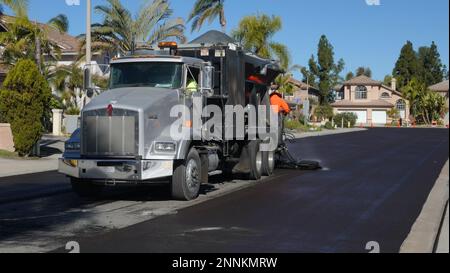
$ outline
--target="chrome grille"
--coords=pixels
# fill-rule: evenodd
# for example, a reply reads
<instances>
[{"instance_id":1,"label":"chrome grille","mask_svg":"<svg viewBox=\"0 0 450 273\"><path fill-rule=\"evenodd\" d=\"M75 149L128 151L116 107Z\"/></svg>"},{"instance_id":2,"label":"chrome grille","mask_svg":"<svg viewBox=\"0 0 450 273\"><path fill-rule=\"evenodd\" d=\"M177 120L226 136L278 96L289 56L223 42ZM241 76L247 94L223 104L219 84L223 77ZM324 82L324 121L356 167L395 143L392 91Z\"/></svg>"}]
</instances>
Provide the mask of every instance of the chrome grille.
<instances>
[{"instance_id":1,"label":"chrome grille","mask_svg":"<svg viewBox=\"0 0 450 273\"><path fill-rule=\"evenodd\" d=\"M81 141L82 147L82 154L89 157L98 156L110 156L117 157L124 156L126 157L138 155L139 133L138 128L139 122L138 113L139 112L119 109L114 109L111 117L107 113L107 110L98 110L83 112L82 131L83 132Z\"/></svg>"}]
</instances>

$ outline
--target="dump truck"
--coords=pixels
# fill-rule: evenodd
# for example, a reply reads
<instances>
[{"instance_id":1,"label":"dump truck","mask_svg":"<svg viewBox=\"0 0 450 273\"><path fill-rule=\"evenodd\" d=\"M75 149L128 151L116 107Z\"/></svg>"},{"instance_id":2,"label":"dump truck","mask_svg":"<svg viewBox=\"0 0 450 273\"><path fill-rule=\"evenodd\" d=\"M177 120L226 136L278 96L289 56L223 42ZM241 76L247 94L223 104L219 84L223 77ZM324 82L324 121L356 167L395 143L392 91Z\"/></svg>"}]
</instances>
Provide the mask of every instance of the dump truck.
<instances>
[{"instance_id":1,"label":"dump truck","mask_svg":"<svg viewBox=\"0 0 450 273\"><path fill-rule=\"evenodd\" d=\"M78 134L79 144L70 143L70 147L79 152L66 152L59 162L59 171L69 177L74 191L83 197L97 195L105 186L128 185L146 185L154 183L168 183L174 200L192 200L198 198L201 184L208 183L210 173L221 171L225 175L242 174L249 179L258 180L273 173L275 166L275 149L261 149L262 145L272 141L272 137L279 134L270 127L270 115L269 86L282 71L277 61L264 59L244 50L236 41L221 32L211 31L189 43L181 45L171 42L160 43L158 49L136 51L129 55L111 59L109 89L92 98L91 102L82 109L80 127ZM231 109L243 109L241 129L237 129L238 114L232 114L233 124L224 122ZM206 106L216 111L213 118L202 111ZM207 128L208 122L220 127L214 129L214 134ZM174 131L181 133L182 137L173 138ZM174 116L174 111L177 107L184 110ZM196 111L201 113L197 120L194 116ZM253 109L267 109L266 113ZM183 111L190 112L183 117ZM224 113L221 117L217 112Z\"/></svg>"}]
</instances>

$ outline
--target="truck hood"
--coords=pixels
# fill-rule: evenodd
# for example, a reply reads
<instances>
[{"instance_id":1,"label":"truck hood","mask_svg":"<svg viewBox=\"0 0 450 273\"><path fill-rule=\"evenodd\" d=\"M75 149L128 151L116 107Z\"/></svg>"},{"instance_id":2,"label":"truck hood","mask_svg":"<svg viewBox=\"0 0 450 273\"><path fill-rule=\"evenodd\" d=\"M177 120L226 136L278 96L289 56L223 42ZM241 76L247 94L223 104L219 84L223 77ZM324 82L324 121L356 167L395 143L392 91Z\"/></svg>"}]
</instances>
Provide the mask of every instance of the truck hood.
<instances>
[{"instance_id":1,"label":"truck hood","mask_svg":"<svg viewBox=\"0 0 450 273\"><path fill-rule=\"evenodd\" d=\"M138 87L134 87L130 88L120 88L106 91L93 99L83 110L87 111L106 108L110 104L129 109L143 110L144 111L149 109L153 106L158 106L167 105L178 99L178 91L169 89L160 88Z\"/></svg>"}]
</instances>

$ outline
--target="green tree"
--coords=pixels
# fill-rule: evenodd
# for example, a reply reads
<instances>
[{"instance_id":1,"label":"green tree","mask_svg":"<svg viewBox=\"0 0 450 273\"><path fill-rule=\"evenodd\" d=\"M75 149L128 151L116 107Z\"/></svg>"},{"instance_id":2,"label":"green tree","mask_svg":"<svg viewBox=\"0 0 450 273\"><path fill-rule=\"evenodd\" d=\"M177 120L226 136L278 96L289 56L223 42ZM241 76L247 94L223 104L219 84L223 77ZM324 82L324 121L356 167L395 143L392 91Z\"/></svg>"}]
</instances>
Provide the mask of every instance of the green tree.
<instances>
[{"instance_id":1,"label":"green tree","mask_svg":"<svg viewBox=\"0 0 450 273\"><path fill-rule=\"evenodd\" d=\"M433 41L430 47L423 47L419 48L418 53L419 73L417 76L428 86L438 83L443 81L445 72L440 56L440 54L436 45Z\"/></svg>"},{"instance_id":2,"label":"green tree","mask_svg":"<svg viewBox=\"0 0 450 273\"><path fill-rule=\"evenodd\" d=\"M102 24L93 24L92 32L93 50L102 51L122 55L128 52L133 52L141 47L146 47L157 44L158 42L173 38L183 42L185 41L184 30L184 21L180 18L170 19L173 13L168 0L145 0L143 5L137 15L133 16L129 10L118 0L106 0L107 4L96 6L94 10L104 18ZM81 36L83 44L85 44L85 38Z\"/></svg>"},{"instance_id":3,"label":"green tree","mask_svg":"<svg viewBox=\"0 0 450 273\"><path fill-rule=\"evenodd\" d=\"M34 60L38 66L41 73L44 69L44 55L49 56L56 60L60 58L60 47L54 42L49 39L46 29L29 21L28 17L18 17L12 22L8 24L8 31L0 33L0 45L4 46L3 53L3 61L9 64L14 64L21 59L27 59Z\"/></svg>"},{"instance_id":4,"label":"green tree","mask_svg":"<svg viewBox=\"0 0 450 273\"><path fill-rule=\"evenodd\" d=\"M52 26L59 30L62 33L68 32L69 28L69 22L68 17L64 14L60 14L55 17L49 20L48 25Z\"/></svg>"},{"instance_id":5,"label":"green tree","mask_svg":"<svg viewBox=\"0 0 450 273\"><path fill-rule=\"evenodd\" d=\"M412 80L408 82L406 86L405 86L401 89L402 91L403 97L409 101L410 105L410 111L413 116L413 117L417 118L420 113L421 112L419 108L421 99L423 98L423 95L426 91L426 85L416 78L413 78Z\"/></svg>"},{"instance_id":6,"label":"green tree","mask_svg":"<svg viewBox=\"0 0 450 273\"><path fill-rule=\"evenodd\" d=\"M77 107L77 98L78 94L77 91L83 87L83 72L78 61L71 64L72 65L54 67L49 71L48 78L49 83L55 88L63 102L64 107L65 109Z\"/></svg>"},{"instance_id":7,"label":"green tree","mask_svg":"<svg viewBox=\"0 0 450 273\"><path fill-rule=\"evenodd\" d=\"M368 67L358 67L356 71L356 76L366 76L370 78L372 77L372 72L370 68Z\"/></svg>"},{"instance_id":8,"label":"green tree","mask_svg":"<svg viewBox=\"0 0 450 273\"><path fill-rule=\"evenodd\" d=\"M210 24L219 16L219 21L221 26L224 33L226 32L226 28L227 22L225 15L224 0L196 0L193 9L190 14L188 18L188 22L192 21L192 32L195 30L199 31L206 20L208 20Z\"/></svg>"},{"instance_id":9,"label":"green tree","mask_svg":"<svg viewBox=\"0 0 450 273\"><path fill-rule=\"evenodd\" d=\"M263 58L279 58L282 67L287 70L290 62L290 57L288 49L285 45L272 40L273 36L282 29L282 21L280 16L270 16L264 14L260 15L245 16L240 22L238 28L232 32L232 36L243 45L246 50L250 51Z\"/></svg>"},{"instance_id":10,"label":"green tree","mask_svg":"<svg viewBox=\"0 0 450 273\"><path fill-rule=\"evenodd\" d=\"M42 137L45 112L49 110L49 105L51 97L51 91L45 79L40 73L39 69L33 61L25 59L18 61L14 68L10 70L3 84L4 89L0 91L0 114L11 126L14 138L15 150L22 156L29 156L34 145Z\"/></svg>"},{"instance_id":11,"label":"green tree","mask_svg":"<svg viewBox=\"0 0 450 273\"><path fill-rule=\"evenodd\" d=\"M383 84L389 86L390 86L392 82L393 77L391 76L393 75L387 75L384 77Z\"/></svg>"},{"instance_id":12,"label":"green tree","mask_svg":"<svg viewBox=\"0 0 450 273\"><path fill-rule=\"evenodd\" d=\"M28 0L0 0L0 14L3 10L3 5L7 6L8 7L18 16L27 16Z\"/></svg>"},{"instance_id":13,"label":"green tree","mask_svg":"<svg viewBox=\"0 0 450 273\"><path fill-rule=\"evenodd\" d=\"M354 78L355 76L355 74L354 73L350 71L351 72L348 72L345 78L346 81L348 81Z\"/></svg>"},{"instance_id":14,"label":"green tree","mask_svg":"<svg viewBox=\"0 0 450 273\"><path fill-rule=\"evenodd\" d=\"M295 87L293 83L290 81L292 77L292 74L290 73L286 73L278 76L275 80L275 83L280 86L279 87L278 91L283 94L292 95Z\"/></svg>"},{"instance_id":15,"label":"green tree","mask_svg":"<svg viewBox=\"0 0 450 273\"><path fill-rule=\"evenodd\" d=\"M430 124L434 121L439 121L448 109L446 107L446 98L440 95L435 92L428 90L427 85L418 79L414 77L402 90L405 99L409 100L412 114L417 121L427 123L425 124Z\"/></svg>"},{"instance_id":16,"label":"green tree","mask_svg":"<svg viewBox=\"0 0 450 273\"><path fill-rule=\"evenodd\" d=\"M419 63L416 52L414 50L412 42L409 41L402 47L400 55L396 63L392 75L397 79L399 88L406 86L412 79L418 75L419 71Z\"/></svg>"},{"instance_id":17,"label":"green tree","mask_svg":"<svg viewBox=\"0 0 450 273\"><path fill-rule=\"evenodd\" d=\"M312 85L317 85L320 91L320 105L327 104L332 100L331 96L332 94L331 92L332 88L342 81L340 74L344 68L345 64L343 60L341 59L336 63L334 59L334 48L325 35L322 35L319 42L318 46L317 61L315 59L314 55L312 55L309 61L309 70L305 68L301 71L306 79L307 76L312 84ZM316 79L319 82L316 84Z\"/></svg>"}]
</instances>

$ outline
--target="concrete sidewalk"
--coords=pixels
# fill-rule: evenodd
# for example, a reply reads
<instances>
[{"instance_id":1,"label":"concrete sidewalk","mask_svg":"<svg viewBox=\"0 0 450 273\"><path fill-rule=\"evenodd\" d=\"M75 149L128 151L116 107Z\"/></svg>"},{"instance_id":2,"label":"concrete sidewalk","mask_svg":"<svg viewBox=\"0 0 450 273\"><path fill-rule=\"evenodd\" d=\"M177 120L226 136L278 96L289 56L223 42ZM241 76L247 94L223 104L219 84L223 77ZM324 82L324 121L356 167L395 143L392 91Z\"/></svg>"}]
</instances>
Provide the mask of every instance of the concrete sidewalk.
<instances>
[{"instance_id":1,"label":"concrete sidewalk","mask_svg":"<svg viewBox=\"0 0 450 273\"><path fill-rule=\"evenodd\" d=\"M402 245L400 252L403 253L425 253L442 252L449 253L449 247L448 205L449 195L449 161L447 161L441 173L429 195L428 199L424 205L421 213L414 224L410 233Z\"/></svg>"},{"instance_id":2,"label":"concrete sidewalk","mask_svg":"<svg viewBox=\"0 0 450 273\"><path fill-rule=\"evenodd\" d=\"M446 213L444 219L441 229L440 235L439 238L437 245L436 253L449 253L449 206L447 205Z\"/></svg>"},{"instance_id":3,"label":"concrete sidewalk","mask_svg":"<svg viewBox=\"0 0 450 273\"><path fill-rule=\"evenodd\" d=\"M303 138L316 137L331 135L341 134L357 132L365 131L368 129L364 128L337 128L339 129L331 130L327 130L325 129L321 131L317 132L294 133L293 133L295 137L299 139Z\"/></svg>"},{"instance_id":4,"label":"concrete sidewalk","mask_svg":"<svg viewBox=\"0 0 450 273\"><path fill-rule=\"evenodd\" d=\"M28 174L37 173L57 170L58 166L58 160L62 155L64 148L64 141L67 139L60 137L44 136L41 141L41 154L42 158L36 159L12 159L0 158L0 177L6 177L11 176Z\"/></svg>"}]
</instances>

